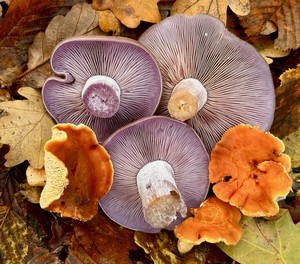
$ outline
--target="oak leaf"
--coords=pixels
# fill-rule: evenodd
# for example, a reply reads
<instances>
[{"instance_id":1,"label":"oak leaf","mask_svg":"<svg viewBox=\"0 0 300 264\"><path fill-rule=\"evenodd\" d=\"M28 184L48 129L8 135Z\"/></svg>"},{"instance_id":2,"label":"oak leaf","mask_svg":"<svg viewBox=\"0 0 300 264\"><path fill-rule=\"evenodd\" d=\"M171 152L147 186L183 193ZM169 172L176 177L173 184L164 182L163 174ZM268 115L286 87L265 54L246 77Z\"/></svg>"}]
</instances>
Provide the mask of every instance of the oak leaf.
<instances>
[{"instance_id":1,"label":"oak leaf","mask_svg":"<svg viewBox=\"0 0 300 264\"><path fill-rule=\"evenodd\" d=\"M41 168L44 163L44 145L47 140L51 138L51 128L54 124L54 122L44 107L40 92L41 91L28 87L23 87L18 90L19 94L27 98L27 100L19 100L0 103L0 109L6 111L7 115L0 117L0 143L7 144L10 146L9 152L5 155L6 161L4 166L11 167L21 163L27 159L31 165L36 168Z\"/></svg>"},{"instance_id":2,"label":"oak leaf","mask_svg":"<svg viewBox=\"0 0 300 264\"><path fill-rule=\"evenodd\" d=\"M267 260L268 263L283 263L287 264L300 263L300 253L299 249L300 237L300 224L295 225L293 222L288 210L284 210L283 214L279 219L271 220L266 220L259 218L255 218L243 217L241 223L243 230L243 234L241 239L237 245L233 246L227 246L222 243L218 245L223 251L236 261L242 264L245 263L261 263Z\"/></svg>"},{"instance_id":3,"label":"oak leaf","mask_svg":"<svg viewBox=\"0 0 300 264\"><path fill-rule=\"evenodd\" d=\"M278 37L275 41L275 48L283 50L294 49L300 47L300 0L278 0L274 1L266 0L250 0L251 9L250 13L246 16L240 18L241 24L246 30L246 34L249 36L257 36L263 32L269 27L267 23L270 25L275 24L278 29Z\"/></svg>"},{"instance_id":4,"label":"oak leaf","mask_svg":"<svg viewBox=\"0 0 300 264\"><path fill-rule=\"evenodd\" d=\"M55 46L62 40L69 37L83 35L88 33L98 26L97 13L88 3L74 5L72 8L65 16L59 15L53 18L48 25L45 32L39 32L35 37L33 42L28 51L29 56L28 63L28 69L25 75L25 81L27 85L36 88L41 88L44 82L52 73L49 61L50 57Z\"/></svg>"},{"instance_id":5,"label":"oak leaf","mask_svg":"<svg viewBox=\"0 0 300 264\"><path fill-rule=\"evenodd\" d=\"M114 34L115 35L119 35L120 33L121 28L121 24L120 22L115 16L112 11L108 10L103 10L105 11L98 11L98 15L99 19L98 20L100 29L105 32L110 32L111 30Z\"/></svg>"},{"instance_id":6,"label":"oak leaf","mask_svg":"<svg viewBox=\"0 0 300 264\"><path fill-rule=\"evenodd\" d=\"M44 30L49 22L54 16L59 14L64 15L72 5L84 1L82 0L56 0L58 1L46 0L42 1L36 0L30 0L26 1L20 0L15 0L10 3L8 10L3 19L0 19L0 79L0 84L5 85L9 85L25 70L28 57L27 52L29 46L32 42L34 37L39 30Z\"/></svg>"},{"instance_id":7,"label":"oak leaf","mask_svg":"<svg viewBox=\"0 0 300 264\"><path fill-rule=\"evenodd\" d=\"M174 4L171 9L171 15L180 14L190 15L194 15L200 13L208 14L217 18L223 22L226 26L227 18L227 9L229 5L232 11L239 15L247 15L250 11L249 0L177 0Z\"/></svg>"},{"instance_id":8,"label":"oak leaf","mask_svg":"<svg viewBox=\"0 0 300 264\"><path fill-rule=\"evenodd\" d=\"M280 138L283 138L294 132L298 130L300 126L300 67L300 63L297 68L288 70L282 74L279 78L281 80L281 84L276 90L276 103L275 116L271 131L275 135Z\"/></svg>"},{"instance_id":9,"label":"oak leaf","mask_svg":"<svg viewBox=\"0 0 300 264\"><path fill-rule=\"evenodd\" d=\"M100 11L107 10L111 10L119 21L126 26L130 28L136 28L140 23L142 21L153 23L158 23L161 19L160 13L157 4L160 0L142 0L138 1L134 0L93 0L93 8Z\"/></svg>"}]
</instances>

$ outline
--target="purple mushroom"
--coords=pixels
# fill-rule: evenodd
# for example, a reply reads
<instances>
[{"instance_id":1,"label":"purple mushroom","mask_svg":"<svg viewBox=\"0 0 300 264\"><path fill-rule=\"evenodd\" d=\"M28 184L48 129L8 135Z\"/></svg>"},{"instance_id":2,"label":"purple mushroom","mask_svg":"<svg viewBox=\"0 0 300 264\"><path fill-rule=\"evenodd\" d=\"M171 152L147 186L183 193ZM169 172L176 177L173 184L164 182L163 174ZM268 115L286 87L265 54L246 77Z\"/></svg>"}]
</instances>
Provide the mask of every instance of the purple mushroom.
<instances>
[{"instance_id":1,"label":"purple mushroom","mask_svg":"<svg viewBox=\"0 0 300 264\"><path fill-rule=\"evenodd\" d=\"M259 126L262 130L269 130L273 120L275 104L274 88L269 66L256 50L250 45L226 30L223 23L217 19L208 15L200 14L193 16L175 15L165 19L159 23L152 26L140 36L139 41L150 50L158 62L163 77L163 90L162 99L156 113L160 115L171 116L181 121L185 121L195 129L209 152L227 129L235 125L242 123Z\"/></svg>"},{"instance_id":2,"label":"purple mushroom","mask_svg":"<svg viewBox=\"0 0 300 264\"><path fill-rule=\"evenodd\" d=\"M94 36L92 37L73 37L62 42L54 49L51 59L51 64L56 76L50 77L44 84L42 93L45 106L47 110L58 123L72 123L77 124L82 123L92 128L96 133L100 143L118 128L142 117L152 115L155 111L161 98L162 88L161 74L153 56L137 41L122 37Z\"/></svg>"},{"instance_id":3,"label":"purple mushroom","mask_svg":"<svg viewBox=\"0 0 300 264\"><path fill-rule=\"evenodd\" d=\"M209 156L200 138L190 126L182 122L168 117L156 116L143 118L117 130L104 142L104 146L110 155L114 168L114 181L110 192L99 201L104 212L114 221L121 225L130 229L151 233L159 232L163 228L171 230L183 220L187 213L187 208L198 207L206 197L209 188L208 173L208 166Z\"/></svg>"}]
</instances>

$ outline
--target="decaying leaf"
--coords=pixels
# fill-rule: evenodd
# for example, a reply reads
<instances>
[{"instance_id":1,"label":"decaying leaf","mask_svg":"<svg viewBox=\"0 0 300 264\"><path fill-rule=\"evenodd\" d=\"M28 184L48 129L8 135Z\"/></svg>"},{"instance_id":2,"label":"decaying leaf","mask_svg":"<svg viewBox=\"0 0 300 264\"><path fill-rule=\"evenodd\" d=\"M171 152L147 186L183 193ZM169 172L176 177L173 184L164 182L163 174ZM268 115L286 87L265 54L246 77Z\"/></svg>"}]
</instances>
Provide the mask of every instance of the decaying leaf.
<instances>
[{"instance_id":1,"label":"decaying leaf","mask_svg":"<svg viewBox=\"0 0 300 264\"><path fill-rule=\"evenodd\" d=\"M160 0L142 0L138 1L132 0L93 0L93 8L100 11L107 10L111 10L119 21L126 26L130 28L136 28L140 23L142 21L153 23L160 22L161 18L157 4Z\"/></svg>"},{"instance_id":2,"label":"decaying leaf","mask_svg":"<svg viewBox=\"0 0 300 264\"><path fill-rule=\"evenodd\" d=\"M117 224L113 222L98 209L98 214L90 221L85 224L76 221L74 228L74 234L71 239L71 244L69 248L69 254L67 259L67 263L78 263L72 260L76 260L80 263L128 264L132 264L131 260L129 258L129 250L134 250L138 248L134 243L133 236L135 232L121 227Z\"/></svg>"},{"instance_id":3,"label":"decaying leaf","mask_svg":"<svg viewBox=\"0 0 300 264\"><path fill-rule=\"evenodd\" d=\"M46 0L42 1L36 0L30 0L26 1L20 0L15 0L10 3L8 11L5 15L4 19L0 19L0 79L0 84L5 85L9 85L25 70L28 57L27 52L28 48L37 32L45 29L51 18L57 15L65 15L71 6L76 3L82 2L82 0L56 0L58 1Z\"/></svg>"},{"instance_id":4,"label":"decaying leaf","mask_svg":"<svg viewBox=\"0 0 300 264\"><path fill-rule=\"evenodd\" d=\"M28 63L28 70L25 77L27 85L36 88L41 88L44 82L52 73L49 61L52 52L55 46L62 40L69 37L83 35L88 33L98 26L98 20L97 13L87 2L82 4L78 4L73 6L66 16L61 15L54 17L46 28L45 32L41 32L36 35L34 41L28 51L29 56Z\"/></svg>"},{"instance_id":5,"label":"decaying leaf","mask_svg":"<svg viewBox=\"0 0 300 264\"><path fill-rule=\"evenodd\" d=\"M280 76L281 84L276 90L276 105L275 116L271 132L280 138L283 138L294 132L298 130L300 126L300 64L297 68L288 70Z\"/></svg>"},{"instance_id":6,"label":"decaying leaf","mask_svg":"<svg viewBox=\"0 0 300 264\"><path fill-rule=\"evenodd\" d=\"M163 231L158 234L154 235L136 231L134 238L136 244L143 248L146 254L150 254L152 260L156 263L172 263L177 264L182 263L178 253L177 249L177 245L174 238L175 237L171 238L168 232Z\"/></svg>"},{"instance_id":7,"label":"decaying leaf","mask_svg":"<svg viewBox=\"0 0 300 264\"><path fill-rule=\"evenodd\" d=\"M257 36L262 33L266 35L266 29L275 24L278 29L278 37L275 41L275 48L283 50L294 49L300 47L300 1L298 0L250 0L251 9L250 13L246 16L240 18L241 24L246 30L247 35L252 36Z\"/></svg>"},{"instance_id":8,"label":"decaying leaf","mask_svg":"<svg viewBox=\"0 0 300 264\"><path fill-rule=\"evenodd\" d=\"M300 224L295 225L292 220L288 210L285 210L284 214L279 219L273 220L265 220L258 218L243 217L241 223L243 230L243 234L239 243L235 246L227 246L220 242L219 247L227 254L236 261L242 264L245 263L260 263L264 260L270 263L283 263L287 264L300 263L300 253L299 249L300 237Z\"/></svg>"},{"instance_id":9,"label":"decaying leaf","mask_svg":"<svg viewBox=\"0 0 300 264\"><path fill-rule=\"evenodd\" d=\"M115 35L119 35L120 33L121 28L121 24L120 22L115 16L112 11L108 10L104 10L102 11L98 11L99 22L99 26L101 30L105 32L110 32L111 30L114 34Z\"/></svg>"},{"instance_id":10,"label":"decaying leaf","mask_svg":"<svg viewBox=\"0 0 300 264\"><path fill-rule=\"evenodd\" d=\"M274 46L274 42L271 37L271 36L267 35L269 36L259 36L255 41L254 45L257 50L264 58L267 62L269 64L271 64L273 62L273 58L281 58L286 56L289 55L290 51L289 50L283 51L285 50L276 49Z\"/></svg>"},{"instance_id":11,"label":"decaying leaf","mask_svg":"<svg viewBox=\"0 0 300 264\"><path fill-rule=\"evenodd\" d=\"M194 15L200 13L208 14L213 16L219 19L226 25L227 19L227 9L229 5L232 11L239 15L247 15L250 11L249 0L201 0L203 1L195 0L177 0L174 4L171 9L171 15L180 14L190 15Z\"/></svg>"},{"instance_id":12,"label":"decaying leaf","mask_svg":"<svg viewBox=\"0 0 300 264\"><path fill-rule=\"evenodd\" d=\"M26 221L14 211L7 209L8 211L7 215L5 219L0 227L0 263L18 263L22 262L25 258L27 254L28 250L28 246L27 237L28 233L27 228Z\"/></svg>"},{"instance_id":13,"label":"decaying leaf","mask_svg":"<svg viewBox=\"0 0 300 264\"><path fill-rule=\"evenodd\" d=\"M6 161L5 166L11 167L21 163L27 159L31 165L36 168L41 168L44 163L44 150L43 148L46 141L51 138L51 128L54 124L54 122L44 107L41 96L40 91L27 87L23 87L18 90L19 94L27 98L27 100L19 100L0 103L0 108L9 114L0 118L0 141L1 143L10 145L10 151L5 155Z\"/></svg>"}]
</instances>

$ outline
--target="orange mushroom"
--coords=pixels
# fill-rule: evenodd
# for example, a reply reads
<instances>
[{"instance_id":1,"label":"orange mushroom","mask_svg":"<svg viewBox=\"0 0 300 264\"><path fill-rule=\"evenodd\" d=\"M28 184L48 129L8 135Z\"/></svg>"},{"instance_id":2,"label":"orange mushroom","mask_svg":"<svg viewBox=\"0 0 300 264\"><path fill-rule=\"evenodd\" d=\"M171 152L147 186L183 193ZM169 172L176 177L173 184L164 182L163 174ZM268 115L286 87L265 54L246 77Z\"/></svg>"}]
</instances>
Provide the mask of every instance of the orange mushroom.
<instances>
[{"instance_id":1,"label":"orange mushroom","mask_svg":"<svg viewBox=\"0 0 300 264\"><path fill-rule=\"evenodd\" d=\"M190 217L185 220L178 226L174 230L175 235L178 239L178 249L180 253L185 253L191 250L194 245L198 245L205 241L213 243L223 242L228 245L236 245L240 239L242 234L242 230L239 224L241 217L240 210L227 203L219 200L216 196L210 197L201 204L199 208L195 209L191 209L191 213L194 214L194 217Z\"/></svg>"},{"instance_id":2,"label":"orange mushroom","mask_svg":"<svg viewBox=\"0 0 300 264\"><path fill-rule=\"evenodd\" d=\"M249 125L241 124L226 131L221 139L214 148L211 154L211 159L209 165L209 179L211 183L214 183L213 190L217 197L222 200L228 202L232 205L238 207L244 215L255 217L276 215L279 211L277 200L285 198L291 189L292 181L288 174L291 169L291 160L289 156L283 153L285 148L283 142L271 134Z\"/></svg>"},{"instance_id":3,"label":"orange mushroom","mask_svg":"<svg viewBox=\"0 0 300 264\"><path fill-rule=\"evenodd\" d=\"M90 219L97 213L98 207L98 201L110 190L113 179L113 167L108 153L102 146L98 144L95 133L88 127L82 124L77 126L72 124L57 124L52 129L52 138L45 145L45 160L46 182L45 186L41 194L40 203L41 207L50 211L59 213L65 217L69 217L86 221Z\"/></svg>"}]
</instances>

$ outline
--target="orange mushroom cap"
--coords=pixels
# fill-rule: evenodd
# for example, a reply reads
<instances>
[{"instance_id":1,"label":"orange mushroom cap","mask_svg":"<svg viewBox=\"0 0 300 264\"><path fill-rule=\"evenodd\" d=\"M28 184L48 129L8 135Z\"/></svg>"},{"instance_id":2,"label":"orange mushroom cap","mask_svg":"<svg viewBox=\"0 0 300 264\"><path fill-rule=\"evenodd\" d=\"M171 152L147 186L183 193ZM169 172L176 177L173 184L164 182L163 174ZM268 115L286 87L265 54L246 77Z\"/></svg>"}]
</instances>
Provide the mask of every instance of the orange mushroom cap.
<instances>
[{"instance_id":1,"label":"orange mushroom cap","mask_svg":"<svg viewBox=\"0 0 300 264\"><path fill-rule=\"evenodd\" d=\"M191 213L194 214L194 217L190 217L185 220L178 226L174 229L175 236L179 239L178 244L178 250L182 253L188 252L194 245L198 245L205 241L212 243L223 242L228 245L235 245L240 239L242 234L242 230L239 224L241 217L240 210L227 203L219 200L216 196L210 197L201 204L199 208L195 209L191 209Z\"/></svg>"},{"instance_id":2,"label":"orange mushroom cap","mask_svg":"<svg viewBox=\"0 0 300 264\"><path fill-rule=\"evenodd\" d=\"M244 215L255 217L276 215L279 211L277 200L285 197L291 189L292 181L288 174L291 169L291 160L289 156L281 153L285 150L283 142L271 134L249 125L240 124L226 131L221 139L214 148L211 154L211 159L209 165L209 179L211 183L215 183L213 190L217 197L222 200L228 202L232 205L238 207Z\"/></svg>"},{"instance_id":3,"label":"orange mushroom cap","mask_svg":"<svg viewBox=\"0 0 300 264\"><path fill-rule=\"evenodd\" d=\"M50 211L59 213L65 217L69 217L86 221L90 219L97 213L98 207L98 201L110 190L113 179L113 168L110 157L105 148L99 145L95 134L90 128L82 124L77 126L72 124L57 124L52 129L52 138L45 145L45 169L47 177L45 186L41 194L40 203L41 207Z\"/></svg>"}]
</instances>

